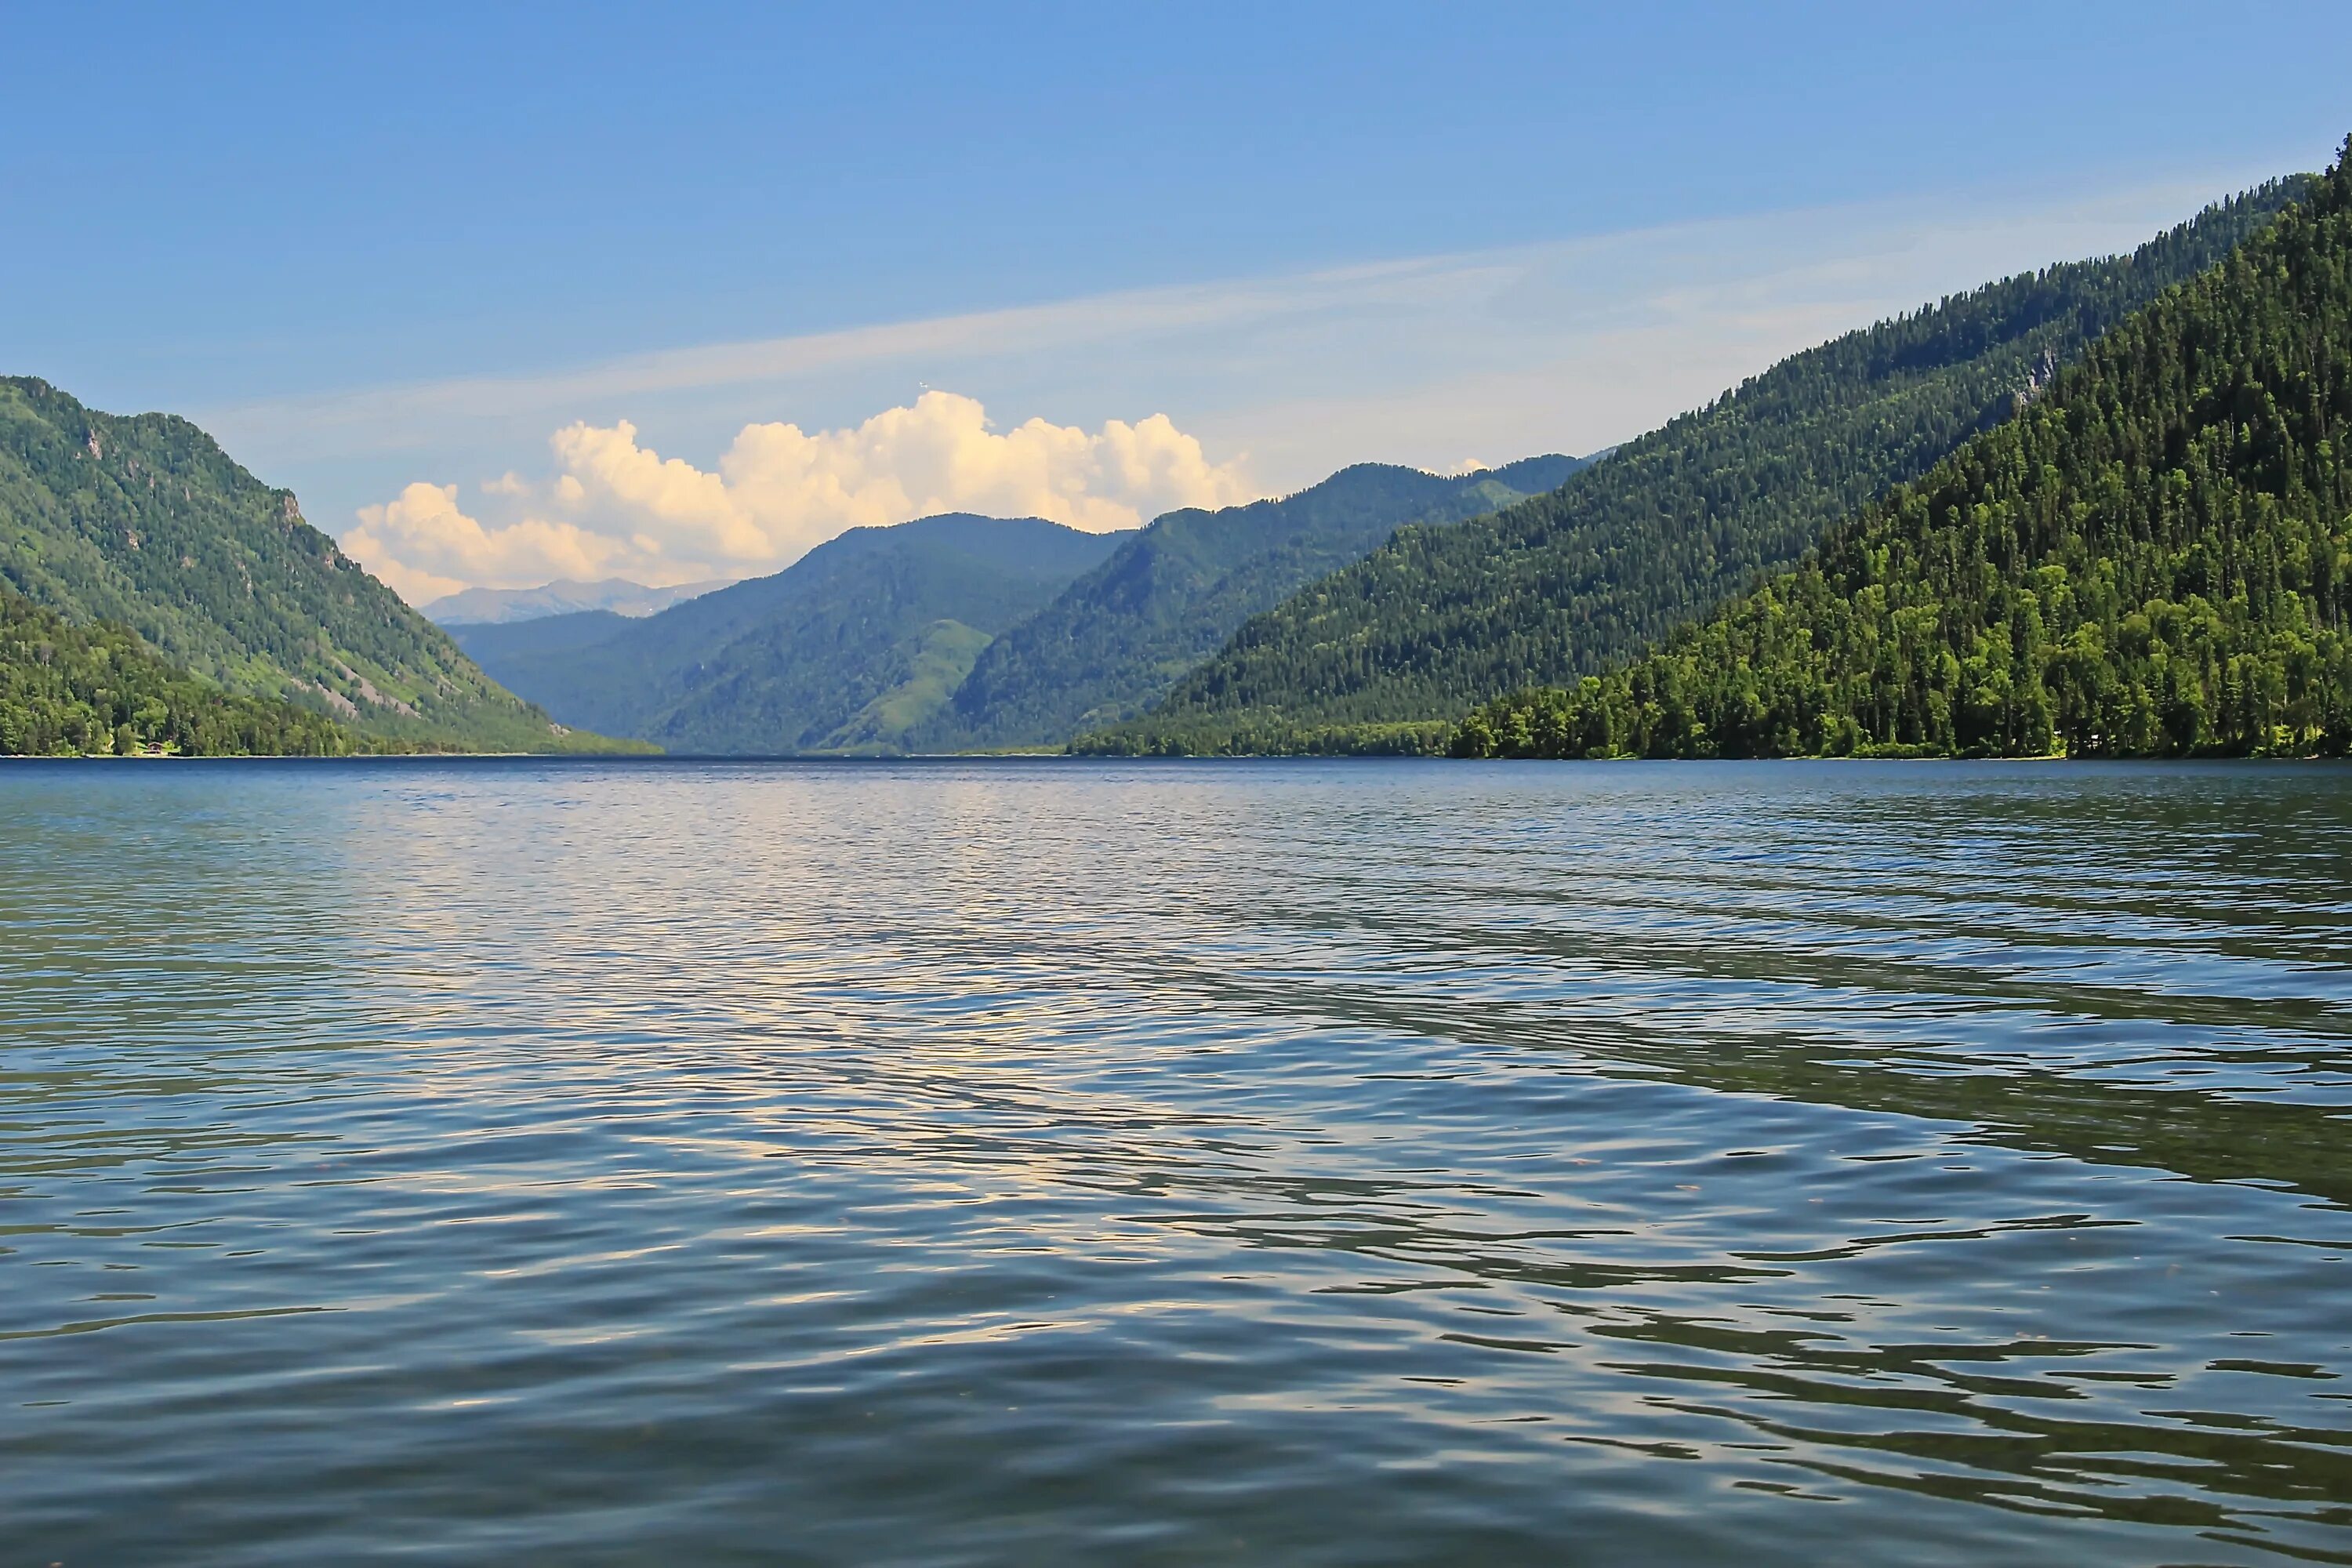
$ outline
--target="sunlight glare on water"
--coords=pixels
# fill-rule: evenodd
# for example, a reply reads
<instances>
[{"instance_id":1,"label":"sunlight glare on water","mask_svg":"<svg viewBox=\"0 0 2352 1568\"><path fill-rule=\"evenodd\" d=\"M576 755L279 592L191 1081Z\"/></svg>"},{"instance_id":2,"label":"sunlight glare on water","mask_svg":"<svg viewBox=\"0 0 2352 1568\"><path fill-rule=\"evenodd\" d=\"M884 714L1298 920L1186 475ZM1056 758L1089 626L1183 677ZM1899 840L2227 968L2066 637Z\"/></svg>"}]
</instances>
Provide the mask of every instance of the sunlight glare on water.
<instances>
[{"instance_id":1,"label":"sunlight glare on water","mask_svg":"<svg viewBox=\"0 0 2352 1568\"><path fill-rule=\"evenodd\" d=\"M9 1564L416 1562L2189 1563L2352 1562L2352 773L2292 766L440 763L21 764L0 773L0 1525Z\"/></svg>"}]
</instances>

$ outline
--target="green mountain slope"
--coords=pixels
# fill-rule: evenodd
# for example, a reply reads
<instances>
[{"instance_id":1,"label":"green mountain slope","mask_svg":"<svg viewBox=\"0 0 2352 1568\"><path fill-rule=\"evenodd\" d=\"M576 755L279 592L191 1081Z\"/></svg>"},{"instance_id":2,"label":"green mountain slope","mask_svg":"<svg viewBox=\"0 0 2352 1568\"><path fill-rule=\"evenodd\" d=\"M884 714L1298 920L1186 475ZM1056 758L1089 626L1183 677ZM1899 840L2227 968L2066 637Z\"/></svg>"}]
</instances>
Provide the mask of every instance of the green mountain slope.
<instances>
[{"instance_id":1,"label":"green mountain slope","mask_svg":"<svg viewBox=\"0 0 2352 1568\"><path fill-rule=\"evenodd\" d=\"M584 649L606 642L637 624L633 618L610 610L593 609L517 621L454 624L444 628L457 646L495 679L502 664Z\"/></svg>"},{"instance_id":2,"label":"green mountain slope","mask_svg":"<svg viewBox=\"0 0 2352 1568\"><path fill-rule=\"evenodd\" d=\"M1082 742L1084 749L1123 751L1286 750L1321 727L1456 718L1476 702L1514 689L1567 680L1637 652L1810 547L1827 526L1896 484L1917 478L1967 438L2001 420L2042 376L2164 289L2202 270L2266 223L2303 185L2284 180L2217 205L2127 256L2064 265L1999 282L1789 358L1716 401L1630 444L1551 493L1455 529L1409 529L1362 562L1315 584L1242 628L1226 647L1179 683L1149 718Z\"/></svg>"},{"instance_id":3,"label":"green mountain slope","mask_svg":"<svg viewBox=\"0 0 2352 1568\"><path fill-rule=\"evenodd\" d=\"M983 652L948 710L916 737L920 749L941 751L1055 744L1080 731L1139 713L1246 621L1305 584L1360 558L1405 523L1450 524L1558 486L1586 463L1555 455L1451 479L1384 464L1354 466L1290 497L1213 511L1190 509L1160 516L1033 618L1002 636Z\"/></svg>"},{"instance_id":4,"label":"green mountain slope","mask_svg":"<svg viewBox=\"0 0 2352 1568\"><path fill-rule=\"evenodd\" d=\"M2019 416L1832 531L1807 560L1629 667L1577 686L1489 704L1464 722L1455 749L1469 754L1734 756L1822 753L2156 755L2341 752L2352 749L2352 467L2342 448L2352 426L2352 173L2342 162L2263 236L2105 337Z\"/></svg>"},{"instance_id":5,"label":"green mountain slope","mask_svg":"<svg viewBox=\"0 0 2352 1568\"><path fill-rule=\"evenodd\" d=\"M488 679L447 637L302 521L291 493L264 486L190 422L163 414L119 416L94 411L37 378L0 378L0 582L79 624L108 619L131 627L166 659L231 690L313 706L368 732L404 742L508 750L554 750L593 744L595 738L567 735Z\"/></svg>"},{"instance_id":6,"label":"green mountain slope","mask_svg":"<svg viewBox=\"0 0 2352 1568\"><path fill-rule=\"evenodd\" d=\"M955 620L940 620L923 628L915 637L894 645L882 678L886 683L879 694L817 743L816 750L850 754L903 751L911 733L940 712L992 639L990 634Z\"/></svg>"},{"instance_id":7,"label":"green mountain slope","mask_svg":"<svg viewBox=\"0 0 2352 1568\"><path fill-rule=\"evenodd\" d=\"M0 588L0 756L123 755L159 750L180 755L341 755L369 748L366 741L313 711L280 701L226 693L167 664L125 626L105 623L80 626L13 592Z\"/></svg>"},{"instance_id":8,"label":"green mountain slope","mask_svg":"<svg viewBox=\"0 0 2352 1568\"><path fill-rule=\"evenodd\" d=\"M673 750L730 754L772 754L836 749L901 751L907 731L942 706L984 641L1039 609L1073 579L1117 548L1126 534L1088 534L1037 519L1003 520L953 513L891 527L854 530L819 546L782 574L731 585L637 621L621 621L587 647L576 640L593 628L580 616L497 627L495 637L467 637L495 675L566 721L655 741Z\"/></svg>"}]
</instances>

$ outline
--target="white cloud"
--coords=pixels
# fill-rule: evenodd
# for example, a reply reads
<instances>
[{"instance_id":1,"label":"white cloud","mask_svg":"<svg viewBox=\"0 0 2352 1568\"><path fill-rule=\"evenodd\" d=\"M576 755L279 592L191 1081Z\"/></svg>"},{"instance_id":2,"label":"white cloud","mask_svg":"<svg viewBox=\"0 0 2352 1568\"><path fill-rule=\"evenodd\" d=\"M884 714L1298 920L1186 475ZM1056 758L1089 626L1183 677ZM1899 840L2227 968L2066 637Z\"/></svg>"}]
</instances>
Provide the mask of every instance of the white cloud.
<instances>
[{"instance_id":1,"label":"white cloud","mask_svg":"<svg viewBox=\"0 0 2352 1568\"><path fill-rule=\"evenodd\" d=\"M342 538L344 551L414 604L422 604L470 585L525 586L562 578L592 579L609 574L615 562L630 552L625 546L570 523L530 517L502 527L488 528L457 508L457 485L409 484L394 501L359 509L360 525Z\"/></svg>"},{"instance_id":2,"label":"white cloud","mask_svg":"<svg viewBox=\"0 0 2352 1568\"><path fill-rule=\"evenodd\" d=\"M436 596L465 585L528 586L560 577L629 576L657 584L775 571L842 530L956 510L1006 516L1034 515L1095 532L1135 526L1167 510L1229 505L1256 497L1238 461L1211 463L1198 440L1159 414L1134 423L1111 418L1095 432L1034 418L1003 433L992 429L981 402L953 394L929 390L911 405L890 408L853 427L810 433L789 422L744 426L711 471L649 448L626 419L604 427L577 421L550 437L558 470L541 486L508 473L478 487L487 497L517 502L520 515L487 523L458 510L456 486L412 482L393 501L361 508L344 549L410 598Z\"/></svg>"}]
</instances>

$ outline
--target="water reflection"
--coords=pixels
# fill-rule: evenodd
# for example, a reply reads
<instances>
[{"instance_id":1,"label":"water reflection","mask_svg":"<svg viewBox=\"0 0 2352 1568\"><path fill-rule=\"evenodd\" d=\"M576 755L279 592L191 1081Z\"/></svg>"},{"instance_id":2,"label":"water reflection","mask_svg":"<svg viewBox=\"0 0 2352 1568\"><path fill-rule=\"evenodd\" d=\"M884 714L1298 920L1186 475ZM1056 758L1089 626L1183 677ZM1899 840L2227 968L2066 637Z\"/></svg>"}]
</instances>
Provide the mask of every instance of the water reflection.
<instances>
[{"instance_id":1,"label":"water reflection","mask_svg":"<svg viewBox=\"0 0 2352 1568\"><path fill-rule=\"evenodd\" d=\"M781 1541L814 1561L1712 1561L2352 1562L2348 1298L2352 798L2328 768L379 764L26 768L0 777L0 1510L49 1560L234 1562L509 1555L602 1563L772 1557Z\"/></svg>"}]
</instances>

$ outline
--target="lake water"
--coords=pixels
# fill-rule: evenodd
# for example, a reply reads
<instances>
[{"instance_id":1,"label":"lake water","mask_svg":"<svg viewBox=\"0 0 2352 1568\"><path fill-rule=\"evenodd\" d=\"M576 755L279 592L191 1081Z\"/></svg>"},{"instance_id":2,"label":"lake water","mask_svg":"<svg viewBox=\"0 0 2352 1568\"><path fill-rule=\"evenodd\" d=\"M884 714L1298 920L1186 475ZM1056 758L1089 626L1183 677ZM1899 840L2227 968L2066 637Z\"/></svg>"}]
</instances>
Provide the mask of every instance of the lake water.
<instances>
[{"instance_id":1,"label":"lake water","mask_svg":"<svg viewBox=\"0 0 2352 1568\"><path fill-rule=\"evenodd\" d=\"M26 763L0 770L0 1563L2235 1563L2352 1561L2352 775L2326 766L1274 764Z\"/></svg>"}]
</instances>

